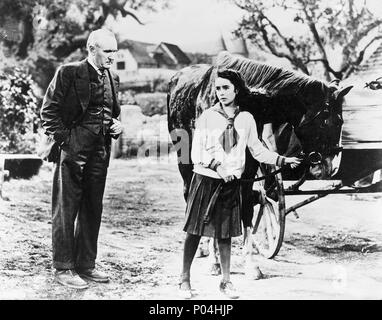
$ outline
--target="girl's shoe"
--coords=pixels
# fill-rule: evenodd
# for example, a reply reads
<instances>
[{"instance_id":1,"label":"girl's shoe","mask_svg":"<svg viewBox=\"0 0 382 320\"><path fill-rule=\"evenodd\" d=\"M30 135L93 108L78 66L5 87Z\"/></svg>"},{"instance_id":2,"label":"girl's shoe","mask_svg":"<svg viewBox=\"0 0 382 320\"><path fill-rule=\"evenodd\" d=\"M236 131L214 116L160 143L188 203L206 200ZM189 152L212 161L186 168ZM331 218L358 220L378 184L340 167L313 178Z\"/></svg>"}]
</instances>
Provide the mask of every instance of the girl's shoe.
<instances>
[{"instance_id":1,"label":"girl's shoe","mask_svg":"<svg viewBox=\"0 0 382 320\"><path fill-rule=\"evenodd\" d=\"M179 283L179 295L184 299L191 299L193 295L192 292L191 287L189 282L185 281Z\"/></svg>"},{"instance_id":2,"label":"girl's shoe","mask_svg":"<svg viewBox=\"0 0 382 320\"><path fill-rule=\"evenodd\" d=\"M220 285L219 286L221 292L226 296L231 299L235 299L239 298L239 295L237 291L234 287L231 281L221 281Z\"/></svg>"}]
</instances>

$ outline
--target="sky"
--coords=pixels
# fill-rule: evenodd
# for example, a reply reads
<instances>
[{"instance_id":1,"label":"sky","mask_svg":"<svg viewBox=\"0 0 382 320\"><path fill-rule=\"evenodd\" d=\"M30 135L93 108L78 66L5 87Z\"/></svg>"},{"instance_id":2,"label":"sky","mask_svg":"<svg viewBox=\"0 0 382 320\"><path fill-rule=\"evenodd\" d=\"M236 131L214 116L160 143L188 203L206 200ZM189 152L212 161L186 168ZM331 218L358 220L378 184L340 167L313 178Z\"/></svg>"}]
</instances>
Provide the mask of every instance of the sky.
<instances>
[{"instance_id":1,"label":"sky","mask_svg":"<svg viewBox=\"0 0 382 320\"><path fill-rule=\"evenodd\" d=\"M117 22L113 22L113 28L121 37L134 40L157 43L162 41L176 44L180 46L183 50L192 52L201 49L212 50L218 38L222 32L228 33L229 31L234 29L235 23L241 16L239 9L225 0L171 0L171 9L154 14L149 14L137 11L138 16L147 23L143 26L139 25L136 21L130 18L121 19Z\"/></svg>"},{"instance_id":2,"label":"sky","mask_svg":"<svg viewBox=\"0 0 382 320\"><path fill-rule=\"evenodd\" d=\"M121 39L129 39L152 43L167 42L173 43L179 45L184 51L191 52L213 52L216 47L221 34L227 35L234 29L242 14L239 8L238 8L228 0L171 0L171 8L154 14L149 14L146 12L136 12L140 19L146 22L144 26L140 25L133 19L129 17L110 22L116 32L120 35ZM367 0L367 4L373 12L382 17L382 11L381 0ZM294 33L293 26L287 24L288 19L285 18L285 12L280 12L278 21L282 23L283 31L290 29ZM363 4L364 0L354 0Z\"/></svg>"}]
</instances>

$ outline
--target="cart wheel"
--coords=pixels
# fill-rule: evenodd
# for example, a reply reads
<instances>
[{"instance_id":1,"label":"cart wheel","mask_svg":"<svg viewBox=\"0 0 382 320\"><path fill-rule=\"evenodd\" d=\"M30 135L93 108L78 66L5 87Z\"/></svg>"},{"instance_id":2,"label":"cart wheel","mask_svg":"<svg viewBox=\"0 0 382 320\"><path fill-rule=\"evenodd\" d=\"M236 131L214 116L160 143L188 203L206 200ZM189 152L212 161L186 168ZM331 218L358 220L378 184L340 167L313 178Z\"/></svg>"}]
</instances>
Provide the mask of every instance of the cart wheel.
<instances>
[{"instance_id":1,"label":"cart wheel","mask_svg":"<svg viewBox=\"0 0 382 320\"><path fill-rule=\"evenodd\" d=\"M269 259L270 259L276 256L280 249L283 241L285 228L285 200L283 182L280 172L272 180L270 189L266 191L267 196L265 202L254 207L254 217L253 240L260 254ZM270 172L265 167L260 166L258 174L263 175ZM265 186L269 185L269 181L265 181Z\"/></svg>"}]
</instances>

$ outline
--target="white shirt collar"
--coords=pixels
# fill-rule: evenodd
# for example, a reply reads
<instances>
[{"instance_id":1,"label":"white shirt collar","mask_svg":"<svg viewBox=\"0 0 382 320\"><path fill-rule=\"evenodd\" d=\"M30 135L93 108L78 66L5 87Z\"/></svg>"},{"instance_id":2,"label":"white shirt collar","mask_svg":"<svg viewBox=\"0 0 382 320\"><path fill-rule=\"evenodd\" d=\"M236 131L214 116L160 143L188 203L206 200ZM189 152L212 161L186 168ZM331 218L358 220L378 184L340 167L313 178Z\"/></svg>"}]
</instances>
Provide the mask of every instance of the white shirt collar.
<instances>
[{"instance_id":1,"label":"white shirt collar","mask_svg":"<svg viewBox=\"0 0 382 320\"><path fill-rule=\"evenodd\" d=\"M102 73L99 69L94 63L91 59L88 58L87 60L92 67L96 70L99 75L102 75Z\"/></svg>"}]
</instances>

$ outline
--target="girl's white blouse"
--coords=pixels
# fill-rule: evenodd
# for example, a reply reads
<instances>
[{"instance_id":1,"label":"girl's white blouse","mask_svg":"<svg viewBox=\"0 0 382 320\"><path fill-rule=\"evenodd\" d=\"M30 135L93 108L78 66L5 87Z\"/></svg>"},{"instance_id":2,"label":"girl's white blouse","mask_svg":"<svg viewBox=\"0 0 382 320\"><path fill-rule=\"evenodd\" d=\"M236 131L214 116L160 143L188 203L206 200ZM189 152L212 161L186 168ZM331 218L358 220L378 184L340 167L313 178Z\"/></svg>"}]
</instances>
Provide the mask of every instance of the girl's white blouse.
<instances>
[{"instance_id":1,"label":"girl's white blouse","mask_svg":"<svg viewBox=\"0 0 382 320\"><path fill-rule=\"evenodd\" d=\"M222 115L214 110L221 107L218 104L209 109L205 110L196 121L195 129L192 143L191 158L194 165L194 172L200 174L214 178L220 179L220 176L213 170L208 167L212 159L221 162L222 168L226 170L227 174L234 175L239 179L244 171L245 161L245 151L247 145L253 157L259 162L274 165L276 165L279 155L267 149L258 138L256 123L253 117L249 112L243 111L237 115L234 122L234 126L238 134L238 142L229 152L225 152L219 141L219 138L227 127L227 119Z\"/></svg>"}]
</instances>

